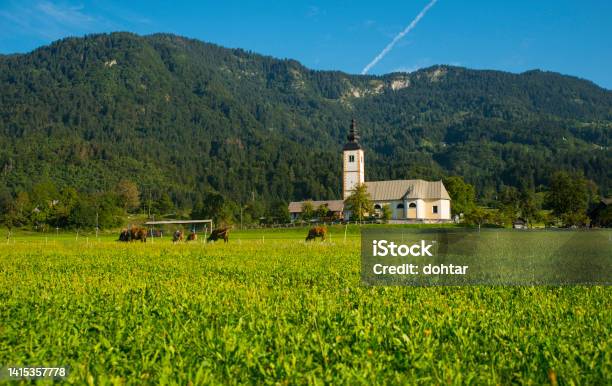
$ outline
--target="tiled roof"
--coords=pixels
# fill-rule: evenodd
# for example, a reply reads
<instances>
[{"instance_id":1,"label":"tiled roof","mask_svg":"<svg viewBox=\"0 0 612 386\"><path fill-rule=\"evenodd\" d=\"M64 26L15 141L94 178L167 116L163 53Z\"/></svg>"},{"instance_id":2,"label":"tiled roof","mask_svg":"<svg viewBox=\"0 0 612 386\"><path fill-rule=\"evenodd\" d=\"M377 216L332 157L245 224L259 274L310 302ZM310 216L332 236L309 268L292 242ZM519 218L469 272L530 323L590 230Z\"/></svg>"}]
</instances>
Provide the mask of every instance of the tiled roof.
<instances>
[{"instance_id":1,"label":"tiled roof","mask_svg":"<svg viewBox=\"0 0 612 386\"><path fill-rule=\"evenodd\" d=\"M315 210L322 205L327 205L328 209L333 212L342 212L344 209L344 204L343 200L329 200L325 201L310 201L312 204ZM290 213L302 213L302 207L305 201L300 201L298 202L290 202L288 208Z\"/></svg>"},{"instance_id":2,"label":"tiled roof","mask_svg":"<svg viewBox=\"0 0 612 386\"><path fill-rule=\"evenodd\" d=\"M365 183L373 201L399 200L404 198L411 199L446 199L450 200L448 193L441 181L407 180L393 180L389 181L373 181Z\"/></svg>"}]
</instances>

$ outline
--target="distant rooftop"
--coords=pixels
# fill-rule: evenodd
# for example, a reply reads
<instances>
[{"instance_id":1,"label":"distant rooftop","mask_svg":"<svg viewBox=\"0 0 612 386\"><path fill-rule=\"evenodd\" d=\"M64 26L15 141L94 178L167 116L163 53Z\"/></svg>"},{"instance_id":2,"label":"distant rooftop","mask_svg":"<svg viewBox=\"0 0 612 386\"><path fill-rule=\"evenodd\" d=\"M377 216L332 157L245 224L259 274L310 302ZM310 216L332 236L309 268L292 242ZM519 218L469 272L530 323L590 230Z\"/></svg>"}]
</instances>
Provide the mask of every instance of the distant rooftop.
<instances>
[{"instance_id":1,"label":"distant rooftop","mask_svg":"<svg viewBox=\"0 0 612 386\"><path fill-rule=\"evenodd\" d=\"M305 202L310 202L315 210L322 205L326 205L330 211L335 212L342 212L344 209L344 204L343 200L328 200L324 201L306 201L290 202L288 207L290 213L302 213L302 207Z\"/></svg>"}]
</instances>

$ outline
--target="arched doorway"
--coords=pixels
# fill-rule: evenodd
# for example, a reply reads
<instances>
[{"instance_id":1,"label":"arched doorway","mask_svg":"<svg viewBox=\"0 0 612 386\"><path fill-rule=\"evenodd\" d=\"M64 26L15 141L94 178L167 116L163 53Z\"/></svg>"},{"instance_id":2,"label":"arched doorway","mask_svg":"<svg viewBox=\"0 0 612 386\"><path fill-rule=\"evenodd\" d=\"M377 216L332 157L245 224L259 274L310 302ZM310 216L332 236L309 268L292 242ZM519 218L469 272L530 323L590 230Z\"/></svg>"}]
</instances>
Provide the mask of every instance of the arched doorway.
<instances>
[{"instance_id":1,"label":"arched doorway","mask_svg":"<svg viewBox=\"0 0 612 386\"><path fill-rule=\"evenodd\" d=\"M416 219L417 217L416 207L417 207L415 202L411 202L408 207L408 218L411 219Z\"/></svg>"},{"instance_id":2,"label":"arched doorway","mask_svg":"<svg viewBox=\"0 0 612 386\"><path fill-rule=\"evenodd\" d=\"M403 219L405 215L404 210L404 204L402 203L398 203L400 204L397 204L395 209L393 218L396 219Z\"/></svg>"}]
</instances>

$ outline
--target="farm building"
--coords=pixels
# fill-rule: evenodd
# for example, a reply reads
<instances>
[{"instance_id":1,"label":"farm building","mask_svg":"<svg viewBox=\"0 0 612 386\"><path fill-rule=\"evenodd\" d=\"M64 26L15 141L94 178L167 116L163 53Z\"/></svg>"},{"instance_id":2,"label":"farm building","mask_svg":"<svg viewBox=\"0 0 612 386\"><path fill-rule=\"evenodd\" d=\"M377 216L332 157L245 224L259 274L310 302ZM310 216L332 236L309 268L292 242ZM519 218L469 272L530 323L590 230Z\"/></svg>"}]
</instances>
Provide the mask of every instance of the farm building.
<instances>
[{"instance_id":1,"label":"farm building","mask_svg":"<svg viewBox=\"0 0 612 386\"><path fill-rule=\"evenodd\" d=\"M348 141L343 148L343 200L321 201L313 201L313 207L317 208L317 203L328 203L334 207L335 211L342 211L344 218L348 219L351 215L350 211L344 208L344 201L353 193L356 186L364 183L374 205L375 214L381 214L383 206L388 206L391 211L392 222L421 222L430 223L451 221L451 199L442 181L408 180L365 181L365 173L364 152L359 142L359 136L354 119L351 124ZM293 219L297 219L301 213L304 201L289 203L289 211Z\"/></svg>"},{"instance_id":2,"label":"farm building","mask_svg":"<svg viewBox=\"0 0 612 386\"><path fill-rule=\"evenodd\" d=\"M326 207L328 211L328 216L332 219L340 219L344 217L344 204L343 200L328 200L326 201L310 201L314 210L316 210L322 206ZM303 209L304 202L291 202L289 205L289 211L292 220L298 219L302 213Z\"/></svg>"}]
</instances>

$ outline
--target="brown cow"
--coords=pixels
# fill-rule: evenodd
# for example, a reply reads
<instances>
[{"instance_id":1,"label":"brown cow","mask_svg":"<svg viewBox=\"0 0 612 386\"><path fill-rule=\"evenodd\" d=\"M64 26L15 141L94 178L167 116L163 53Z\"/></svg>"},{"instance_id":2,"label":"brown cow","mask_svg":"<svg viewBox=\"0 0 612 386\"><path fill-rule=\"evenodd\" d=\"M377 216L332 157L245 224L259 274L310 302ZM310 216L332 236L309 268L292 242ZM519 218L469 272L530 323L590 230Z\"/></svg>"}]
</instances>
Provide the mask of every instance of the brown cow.
<instances>
[{"instance_id":1,"label":"brown cow","mask_svg":"<svg viewBox=\"0 0 612 386\"><path fill-rule=\"evenodd\" d=\"M142 242L146 242L147 236L147 228L133 227L129 229L124 229L120 232L119 241L127 242L136 240L140 240Z\"/></svg>"},{"instance_id":2,"label":"brown cow","mask_svg":"<svg viewBox=\"0 0 612 386\"><path fill-rule=\"evenodd\" d=\"M317 238L315 237L320 237L322 241L324 241L327 233L327 228L322 226L318 226L310 229L306 238L306 241L313 240Z\"/></svg>"},{"instance_id":3,"label":"brown cow","mask_svg":"<svg viewBox=\"0 0 612 386\"><path fill-rule=\"evenodd\" d=\"M216 241L219 239L223 239L225 243L227 243L229 239L229 233L230 229L228 228L219 228L221 229L217 229L213 230L207 240L208 241Z\"/></svg>"},{"instance_id":4,"label":"brown cow","mask_svg":"<svg viewBox=\"0 0 612 386\"><path fill-rule=\"evenodd\" d=\"M132 240L139 240L142 242L146 242L147 237L147 233L148 233L146 228L134 227L130 230Z\"/></svg>"},{"instance_id":5,"label":"brown cow","mask_svg":"<svg viewBox=\"0 0 612 386\"><path fill-rule=\"evenodd\" d=\"M173 235L173 241L174 243L178 242L183 241L184 237L184 235L182 231L178 230L176 230Z\"/></svg>"},{"instance_id":6,"label":"brown cow","mask_svg":"<svg viewBox=\"0 0 612 386\"><path fill-rule=\"evenodd\" d=\"M195 241L197 240L197 236L196 232L192 231L187 237L187 241Z\"/></svg>"}]
</instances>

